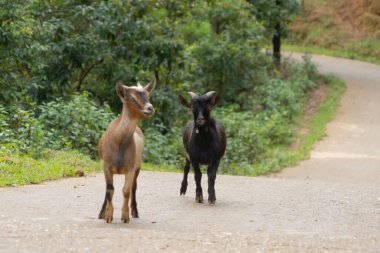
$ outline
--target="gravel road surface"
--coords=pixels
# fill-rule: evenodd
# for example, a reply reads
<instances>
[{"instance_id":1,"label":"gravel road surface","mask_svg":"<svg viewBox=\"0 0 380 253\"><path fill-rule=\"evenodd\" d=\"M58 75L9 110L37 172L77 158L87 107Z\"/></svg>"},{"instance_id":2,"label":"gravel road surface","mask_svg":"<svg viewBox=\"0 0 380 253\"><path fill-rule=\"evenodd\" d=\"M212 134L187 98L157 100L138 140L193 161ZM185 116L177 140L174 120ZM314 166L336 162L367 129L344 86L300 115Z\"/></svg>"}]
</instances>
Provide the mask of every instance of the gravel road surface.
<instances>
[{"instance_id":1,"label":"gravel road surface","mask_svg":"<svg viewBox=\"0 0 380 253\"><path fill-rule=\"evenodd\" d=\"M380 66L348 60L316 55L313 59L323 73L334 72L346 81L347 89L336 117L328 126L327 136L316 145L310 159L269 177L257 177L216 176L216 205L198 204L194 201L195 186L191 175L186 196L178 196L182 176L178 173L164 173L141 171L137 195L140 218L131 220L129 224L120 223L121 212L123 176L115 176L114 223L107 224L97 218L104 196L105 186L103 175L99 174L80 178L64 179L37 185L9 188L0 188L0 252L380 252ZM203 188L207 190L207 180L203 176Z\"/></svg>"}]
</instances>

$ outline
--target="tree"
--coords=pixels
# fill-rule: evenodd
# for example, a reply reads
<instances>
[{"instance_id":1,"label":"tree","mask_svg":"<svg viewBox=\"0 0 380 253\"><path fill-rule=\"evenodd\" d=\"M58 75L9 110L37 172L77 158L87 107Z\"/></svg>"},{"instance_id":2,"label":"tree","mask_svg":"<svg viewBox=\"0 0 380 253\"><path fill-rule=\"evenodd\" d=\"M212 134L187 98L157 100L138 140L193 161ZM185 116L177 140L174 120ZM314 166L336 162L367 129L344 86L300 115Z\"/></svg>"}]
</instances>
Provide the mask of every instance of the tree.
<instances>
[{"instance_id":1,"label":"tree","mask_svg":"<svg viewBox=\"0 0 380 253\"><path fill-rule=\"evenodd\" d=\"M255 15L260 22L266 27L267 35L272 41L274 62L279 66L281 62L281 38L286 36L287 28L288 25L294 17L296 13L299 4L297 0L246 0L250 3L255 7L254 10Z\"/></svg>"}]
</instances>

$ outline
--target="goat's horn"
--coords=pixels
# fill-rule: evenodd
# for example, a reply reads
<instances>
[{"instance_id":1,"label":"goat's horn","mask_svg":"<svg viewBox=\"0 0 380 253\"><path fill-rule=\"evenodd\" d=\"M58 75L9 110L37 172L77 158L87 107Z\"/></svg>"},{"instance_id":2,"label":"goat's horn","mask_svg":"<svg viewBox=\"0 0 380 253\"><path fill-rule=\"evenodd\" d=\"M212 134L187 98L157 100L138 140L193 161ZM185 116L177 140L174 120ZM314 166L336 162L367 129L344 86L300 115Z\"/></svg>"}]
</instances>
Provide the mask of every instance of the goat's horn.
<instances>
[{"instance_id":1,"label":"goat's horn","mask_svg":"<svg viewBox=\"0 0 380 253\"><path fill-rule=\"evenodd\" d=\"M142 88L142 86L138 80L137 85L137 86Z\"/></svg>"},{"instance_id":2,"label":"goat's horn","mask_svg":"<svg viewBox=\"0 0 380 253\"><path fill-rule=\"evenodd\" d=\"M151 93L154 89L156 85L156 79L154 76L150 83L147 84L144 89L150 94L151 94Z\"/></svg>"},{"instance_id":3,"label":"goat's horn","mask_svg":"<svg viewBox=\"0 0 380 253\"><path fill-rule=\"evenodd\" d=\"M205 95L211 98L215 95L216 95L216 91L209 91L211 92L207 92Z\"/></svg>"},{"instance_id":4,"label":"goat's horn","mask_svg":"<svg viewBox=\"0 0 380 253\"><path fill-rule=\"evenodd\" d=\"M192 92L188 92L188 93L192 99L196 96L198 96L196 93Z\"/></svg>"}]
</instances>

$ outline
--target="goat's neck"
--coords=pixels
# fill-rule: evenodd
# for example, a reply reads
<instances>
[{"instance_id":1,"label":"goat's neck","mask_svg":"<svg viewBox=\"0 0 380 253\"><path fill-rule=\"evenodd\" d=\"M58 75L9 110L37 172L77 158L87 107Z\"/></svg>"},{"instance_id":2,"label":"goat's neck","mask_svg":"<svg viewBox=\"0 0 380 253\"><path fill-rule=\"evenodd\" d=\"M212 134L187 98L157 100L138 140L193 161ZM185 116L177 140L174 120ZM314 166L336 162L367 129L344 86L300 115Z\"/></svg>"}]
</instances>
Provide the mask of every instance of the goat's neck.
<instances>
[{"instance_id":1,"label":"goat's neck","mask_svg":"<svg viewBox=\"0 0 380 253\"><path fill-rule=\"evenodd\" d=\"M208 126L200 127L195 126L194 128L196 141L199 143L207 143L209 142L211 137L210 130L210 126L206 125Z\"/></svg>"},{"instance_id":2,"label":"goat's neck","mask_svg":"<svg viewBox=\"0 0 380 253\"><path fill-rule=\"evenodd\" d=\"M127 108L123 107L122 113L121 113L120 117L120 121L119 125L117 129L118 134L121 138L120 139L124 142L130 142L132 139L134 133L138 124L139 119L130 117L130 115Z\"/></svg>"}]
</instances>

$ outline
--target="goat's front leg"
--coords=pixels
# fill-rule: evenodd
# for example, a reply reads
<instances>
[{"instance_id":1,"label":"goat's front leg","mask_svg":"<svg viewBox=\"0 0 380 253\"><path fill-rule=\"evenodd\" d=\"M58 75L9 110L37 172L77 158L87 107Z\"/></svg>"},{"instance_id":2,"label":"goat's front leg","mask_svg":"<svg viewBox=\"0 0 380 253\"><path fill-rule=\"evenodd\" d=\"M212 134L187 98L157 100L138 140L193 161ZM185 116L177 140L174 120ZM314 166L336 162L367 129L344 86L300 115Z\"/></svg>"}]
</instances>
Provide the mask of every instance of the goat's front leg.
<instances>
[{"instance_id":1,"label":"goat's front leg","mask_svg":"<svg viewBox=\"0 0 380 253\"><path fill-rule=\"evenodd\" d=\"M130 219L129 216L129 201L131 190L135 172L134 169L128 169L128 172L126 172L125 177L125 182L122 190L123 192L124 199L122 208L122 212L121 221L124 223L128 223Z\"/></svg>"},{"instance_id":2,"label":"goat's front leg","mask_svg":"<svg viewBox=\"0 0 380 253\"><path fill-rule=\"evenodd\" d=\"M184 169L183 178L183 182L182 180L180 191L180 195L185 195L186 193L187 188L188 184L187 177L188 179L188 175L190 168L190 162L187 158L186 160L186 163Z\"/></svg>"},{"instance_id":3,"label":"goat's front leg","mask_svg":"<svg viewBox=\"0 0 380 253\"><path fill-rule=\"evenodd\" d=\"M199 163L193 162L192 161L192 165L194 169L194 176L196 184L196 196L195 201L198 203L203 203L203 194L201 184L202 173L201 172Z\"/></svg>"},{"instance_id":4,"label":"goat's front leg","mask_svg":"<svg viewBox=\"0 0 380 253\"><path fill-rule=\"evenodd\" d=\"M139 216L137 207L136 196L137 184L137 180L140 170L140 168L139 168L135 171L134 178L132 186L131 204L131 214L133 218L138 218Z\"/></svg>"},{"instance_id":5,"label":"goat's front leg","mask_svg":"<svg viewBox=\"0 0 380 253\"><path fill-rule=\"evenodd\" d=\"M104 219L106 223L111 223L113 219L113 205L112 200L114 192L113 179L113 174L109 169L105 169L104 174L105 174L106 186L106 190L105 199L98 217L100 219Z\"/></svg>"},{"instance_id":6,"label":"goat's front leg","mask_svg":"<svg viewBox=\"0 0 380 253\"><path fill-rule=\"evenodd\" d=\"M215 186L216 174L219 164L220 160L217 160L209 165L208 168L207 172L208 176L208 193L209 195L208 200L209 204L215 204L216 199L215 192Z\"/></svg>"}]
</instances>

